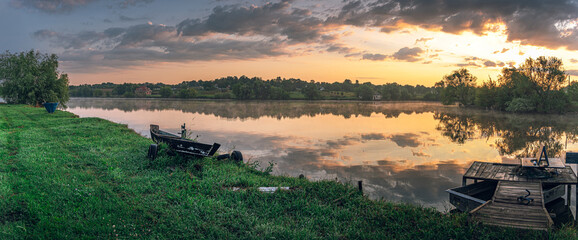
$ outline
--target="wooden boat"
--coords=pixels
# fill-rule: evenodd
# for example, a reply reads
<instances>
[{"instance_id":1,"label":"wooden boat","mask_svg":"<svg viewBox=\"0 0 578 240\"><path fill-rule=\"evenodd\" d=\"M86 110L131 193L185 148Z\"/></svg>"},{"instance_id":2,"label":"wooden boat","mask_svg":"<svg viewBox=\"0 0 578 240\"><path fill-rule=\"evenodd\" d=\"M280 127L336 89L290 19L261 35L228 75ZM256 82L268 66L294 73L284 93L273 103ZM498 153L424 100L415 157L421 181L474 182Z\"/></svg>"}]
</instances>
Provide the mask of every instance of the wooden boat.
<instances>
[{"instance_id":1,"label":"wooden boat","mask_svg":"<svg viewBox=\"0 0 578 240\"><path fill-rule=\"evenodd\" d=\"M213 156L219 148L221 144L215 143L211 144L213 145L201 143L186 138L186 132L185 125L181 126L182 129L181 136L178 136L174 134L160 130L158 125L151 124L150 129L151 139L156 143L149 146L148 156L153 160L155 159L158 151L158 143L166 143L169 147L171 151L182 154L189 155L197 157L204 157Z\"/></svg>"},{"instance_id":2,"label":"wooden boat","mask_svg":"<svg viewBox=\"0 0 578 240\"><path fill-rule=\"evenodd\" d=\"M449 194L450 202L453 205L459 210L463 212L469 211L474 209L492 199L497 185L497 181L488 180L468 185L462 187L458 187L446 190ZM563 196L565 192L564 185L544 184L543 187L543 193L544 203L547 204Z\"/></svg>"}]
</instances>

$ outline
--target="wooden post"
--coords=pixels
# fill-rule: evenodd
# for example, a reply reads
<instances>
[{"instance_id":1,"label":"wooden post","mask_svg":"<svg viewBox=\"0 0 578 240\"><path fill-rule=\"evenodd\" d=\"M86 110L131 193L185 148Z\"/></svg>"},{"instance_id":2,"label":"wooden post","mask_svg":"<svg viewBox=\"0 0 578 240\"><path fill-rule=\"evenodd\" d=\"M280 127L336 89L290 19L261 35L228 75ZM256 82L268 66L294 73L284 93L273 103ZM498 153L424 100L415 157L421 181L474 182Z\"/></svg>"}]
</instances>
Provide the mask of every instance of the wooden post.
<instances>
[{"instance_id":1,"label":"wooden post","mask_svg":"<svg viewBox=\"0 0 578 240\"><path fill-rule=\"evenodd\" d=\"M466 179L467 181L466 177L463 177L462 180L462 186L466 186Z\"/></svg>"},{"instance_id":2,"label":"wooden post","mask_svg":"<svg viewBox=\"0 0 578 240\"><path fill-rule=\"evenodd\" d=\"M571 191L572 187L571 186L573 185L569 184L567 186L567 196L566 198L567 202L567 206L570 207L571 205L571 194L572 196Z\"/></svg>"},{"instance_id":3,"label":"wooden post","mask_svg":"<svg viewBox=\"0 0 578 240\"><path fill-rule=\"evenodd\" d=\"M362 188L363 181L358 181L358 186L359 192L363 193L363 186Z\"/></svg>"}]
</instances>

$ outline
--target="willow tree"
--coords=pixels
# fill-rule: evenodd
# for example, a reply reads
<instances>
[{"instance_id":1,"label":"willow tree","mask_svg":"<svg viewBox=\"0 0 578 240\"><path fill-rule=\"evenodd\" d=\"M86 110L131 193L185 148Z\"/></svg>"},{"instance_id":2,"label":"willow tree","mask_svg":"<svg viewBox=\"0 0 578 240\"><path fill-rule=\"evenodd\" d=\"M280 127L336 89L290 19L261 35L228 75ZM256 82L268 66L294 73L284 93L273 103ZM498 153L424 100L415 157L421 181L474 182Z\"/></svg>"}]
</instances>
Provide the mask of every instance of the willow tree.
<instances>
[{"instance_id":1,"label":"willow tree","mask_svg":"<svg viewBox=\"0 0 578 240\"><path fill-rule=\"evenodd\" d=\"M31 50L27 52L14 53L6 52L0 55L0 95L9 103L26 104L38 106L47 102L58 102L64 105L69 99L68 86L69 82L67 74L63 74L58 71L58 57L54 54L42 54L37 51Z\"/></svg>"}]
</instances>

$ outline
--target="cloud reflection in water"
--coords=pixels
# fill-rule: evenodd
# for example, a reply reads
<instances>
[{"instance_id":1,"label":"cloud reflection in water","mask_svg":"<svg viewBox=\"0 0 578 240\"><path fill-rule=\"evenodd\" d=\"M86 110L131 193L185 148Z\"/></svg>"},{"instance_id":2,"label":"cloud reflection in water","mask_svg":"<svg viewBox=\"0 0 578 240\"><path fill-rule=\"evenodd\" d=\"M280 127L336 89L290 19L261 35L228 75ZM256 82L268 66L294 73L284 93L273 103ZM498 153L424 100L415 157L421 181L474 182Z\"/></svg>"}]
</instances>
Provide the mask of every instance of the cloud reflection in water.
<instances>
[{"instance_id":1,"label":"cloud reflection in water","mask_svg":"<svg viewBox=\"0 0 578 240\"><path fill-rule=\"evenodd\" d=\"M571 115L554 121L550 118L545 122L539 117L532 118L459 109L455 107L447 107L434 103L309 102L277 102L196 101L117 99L74 99L69 103L70 111L83 117L89 116L100 117L127 124L138 132L147 135L149 123L159 124L164 130L177 132L183 122L198 135L201 142L217 142L222 144L221 151L241 150L248 161L259 162L264 168L270 162L275 163L274 174L296 176L303 174L312 180L331 179L353 183L363 180L365 193L373 198L407 202L434 207L443 210L449 209L448 196L444 190L461 185L461 176L473 161L501 161L501 155L527 151L538 140L559 140L561 135L569 132L575 135L577 127ZM550 129L532 132L524 129ZM578 147L571 140L570 148Z\"/></svg>"}]
</instances>

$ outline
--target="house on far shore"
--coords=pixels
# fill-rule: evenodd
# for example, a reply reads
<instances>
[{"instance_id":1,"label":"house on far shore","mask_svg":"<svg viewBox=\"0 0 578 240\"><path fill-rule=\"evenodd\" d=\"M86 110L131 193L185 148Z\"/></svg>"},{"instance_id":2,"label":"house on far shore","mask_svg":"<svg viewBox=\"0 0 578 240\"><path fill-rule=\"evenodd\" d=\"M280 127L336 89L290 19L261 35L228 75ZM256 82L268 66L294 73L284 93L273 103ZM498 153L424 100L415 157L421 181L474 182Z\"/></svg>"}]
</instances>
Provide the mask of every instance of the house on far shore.
<instances>
[{"instance_id":1,"label":"house on far shore","mask_svg":"<svg viewBox=\"0 0 578 240\"><path fill-rule=\"evenodd\" d=\"M382 95L378 94L374 94L373 96L373 100L377 101L382 99Z\"/></svg>"},{"instance_id":2,"label":"house on far shore","mask_svg":"<svg viewBox=\"0 0 578 240\"><path fill-rule=\"evenodd\" d=\"M140 96L148 96L152 94L152 90L149 88L145 86L142 86L135 89L135 95Z\"/></svg>"}]
</instances>

